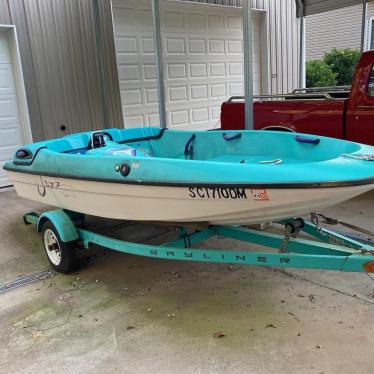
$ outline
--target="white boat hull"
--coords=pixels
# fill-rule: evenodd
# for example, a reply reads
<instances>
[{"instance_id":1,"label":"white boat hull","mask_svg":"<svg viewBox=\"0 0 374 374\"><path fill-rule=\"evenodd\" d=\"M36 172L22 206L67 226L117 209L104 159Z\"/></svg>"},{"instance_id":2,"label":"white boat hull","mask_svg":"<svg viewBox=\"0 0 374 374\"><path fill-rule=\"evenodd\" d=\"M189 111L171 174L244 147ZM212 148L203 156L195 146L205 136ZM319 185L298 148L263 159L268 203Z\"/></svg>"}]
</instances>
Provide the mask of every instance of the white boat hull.
<instances>
[{"instance_id":1,"label":"white boat hull","mask_svg":"<svg viewBox=\"0 0 374 374\"><path fill-rule=\"evenodd\" d=\"M60 208L105 218L145 221L182 222L207 222L213 224L252 224L273 221L305 214L323 209L359 195L374 188L374 184L368 185L346 187L274 189L263 189L255 190L232 187L221 188L158 186L139 184L133 184L113 183L43 176L9 171L9 177L13 182L19 196Z\"/></svg>"}]
</instances>

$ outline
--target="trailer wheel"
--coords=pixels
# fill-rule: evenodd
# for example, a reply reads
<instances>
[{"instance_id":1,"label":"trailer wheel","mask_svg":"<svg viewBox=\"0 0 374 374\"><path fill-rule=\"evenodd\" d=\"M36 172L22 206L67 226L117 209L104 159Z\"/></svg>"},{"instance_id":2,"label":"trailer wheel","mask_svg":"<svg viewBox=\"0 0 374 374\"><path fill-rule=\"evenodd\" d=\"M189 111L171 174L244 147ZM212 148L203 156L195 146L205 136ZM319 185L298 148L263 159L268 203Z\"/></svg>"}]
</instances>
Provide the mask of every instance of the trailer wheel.
<instances>
[{"instance_id":1,"label":"trailer wheel","mask_svg":"<svg viewBox=\"0 0 374 374\"><path fill-rule=\"evenodd\" d=\"M74 270L76 266L77 261L76 256L76 241L66 242L62 241L59 234L57 230L51 221L47 220L43 226L43 241L45 250L50 263L55 270L62 273L68 273Z\"/></svg>"}]
</instances>

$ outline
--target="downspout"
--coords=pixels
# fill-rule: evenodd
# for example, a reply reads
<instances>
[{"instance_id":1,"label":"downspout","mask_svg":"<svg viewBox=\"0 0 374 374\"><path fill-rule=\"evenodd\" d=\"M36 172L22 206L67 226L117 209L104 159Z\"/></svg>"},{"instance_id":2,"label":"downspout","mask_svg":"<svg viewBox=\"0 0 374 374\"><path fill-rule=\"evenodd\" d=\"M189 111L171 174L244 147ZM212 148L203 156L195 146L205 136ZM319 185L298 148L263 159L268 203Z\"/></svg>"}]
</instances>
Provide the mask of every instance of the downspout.
<instances>
[{"instance_id":1,"label":"downspout","mask_svg":"<svg viewBox=\"0 0 374 374\"><path fill-rule=\"evenodd\" d=\"M103 124L102 128L110 128L108 100L107 96L108 92L107 75L105 74L105 70L104 53L102 35L102 31L100 19L100 10L98 0L92 0L93 11L94 25L95 34L96 54L97 63L98 67L100 92L102 112L102 116Z\"/></svg>"}]
</instances>

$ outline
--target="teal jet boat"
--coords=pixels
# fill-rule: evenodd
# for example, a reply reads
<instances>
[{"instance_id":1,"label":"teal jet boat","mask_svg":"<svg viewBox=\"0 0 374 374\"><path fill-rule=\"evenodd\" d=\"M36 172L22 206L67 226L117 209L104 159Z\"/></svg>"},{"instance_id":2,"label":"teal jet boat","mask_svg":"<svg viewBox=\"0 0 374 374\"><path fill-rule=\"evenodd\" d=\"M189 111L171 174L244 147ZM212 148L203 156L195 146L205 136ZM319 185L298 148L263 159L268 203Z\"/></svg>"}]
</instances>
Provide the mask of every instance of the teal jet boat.
<instances>
[{"instance_id":1,"label":"teal jet boat","mask_svg":"<svg viewBox=\"0 0 374 374\"><path fill-rule=\"evenodd\" d=\"M147 221L178 222L204 222L212 224L248 224L275 221L316 211L351 198L374 188L374 147L336 139L295 133L263 131L179 131L152 128L114 129L74 134L60 138L27 145L17 150L12 161L7 162L4 167L20 196L64 209L107 218Z\"/></svg>"}]
</instances>

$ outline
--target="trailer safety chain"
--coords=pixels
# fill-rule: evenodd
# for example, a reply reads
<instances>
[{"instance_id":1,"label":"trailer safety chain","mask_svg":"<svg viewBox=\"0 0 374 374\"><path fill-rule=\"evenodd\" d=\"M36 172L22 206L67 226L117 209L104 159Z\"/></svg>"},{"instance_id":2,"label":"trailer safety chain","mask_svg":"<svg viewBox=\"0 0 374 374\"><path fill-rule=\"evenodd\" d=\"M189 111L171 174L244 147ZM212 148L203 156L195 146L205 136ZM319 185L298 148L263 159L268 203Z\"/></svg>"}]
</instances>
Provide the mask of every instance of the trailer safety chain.
<instances>
[{"instance_id":1,"label":"trailer safety chain","mask_svg":"<svg viewBox=\"0 0 374 374\"><path fill-rule=\"evenodd\" d=\"M374 237L374 232L354 225L346 222L340 221L336 219L329 217L319 213L315 213L318 217L316 218L322 218L324 222L325 223L329 225L335 225L340 224L346 227L356 231L360 232L369 236L370 236Z\"/></svg>"},{"instance_id":2,"label":"trailer safety chain","mask_svg":"<svg viewBox=\"0 0 374 374\"><path fill-rule=\"evenodd\" d=\"M311 221L315 226L318 233L322 235L327 236L327 234L322 230L324 229L320 226L319 219L319 214L317 212L313 212L312 214L311 212Z\"/></svg>"},{"instance_id":3,"label":"trailer safety chain","mask_svg":"<svg viewBox=\"0 0 374 374\"><path fill-rule=\"evenodd\" d=\"M327 237L329 242L334 244L337 245L344 246L348 246L342 241L341 241L335 237L326 232L320 224L319 218L324 218L325 216L316 212L312 212L314 213L311 213L311 222L315 225L316 229L317 232L322 236ZM339 222L338 220L327 217L326 218L325 220L324 220L326 224L338 224Z\"/></svg>"},{"instance_id":4,"label":"trailer safety chain","mask_svg":"<svg viewBox=\"0 0 374 374\"><path fill-rule=\"evenodd\" d=\"M334 218L328 217L320 213L314 212L311 215L311 221L315 226L318 233L323 236L327 236L329 240L333 243L344 246L346 245L339 240L325 232L320 224L320 217L326 225L335 225L340 224L355 231L357 231L366 234L366 235L374 237L374 232L362 228L346 222L340 221ZM362 248L361 251L364 254L374 254L374 251L372 251Z\"/></svg>"}]
</instances>

